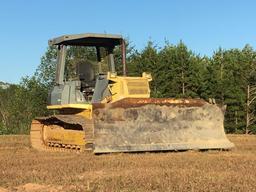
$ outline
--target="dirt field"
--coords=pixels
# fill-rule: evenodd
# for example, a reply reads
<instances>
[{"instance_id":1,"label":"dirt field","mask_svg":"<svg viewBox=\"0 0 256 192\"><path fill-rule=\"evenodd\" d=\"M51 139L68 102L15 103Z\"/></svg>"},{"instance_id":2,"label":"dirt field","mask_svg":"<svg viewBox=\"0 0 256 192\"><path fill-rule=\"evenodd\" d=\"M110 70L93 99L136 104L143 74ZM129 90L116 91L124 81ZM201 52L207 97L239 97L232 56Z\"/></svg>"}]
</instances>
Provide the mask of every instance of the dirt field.
<instances>
[{"instance_id":1,"label":"dirt field","mask_svg":"<svg viewBox=\"0 0 256 192\"><path fill-rule=\"evenodd\" d=\"M197 152L193 151L181 152L156 153L120 154L100 155L96 156L90 153L77 154L75 153L56 153L39 152L29 148L29 136L0 136L0 192L7 191L27 191L31 192L38 191L140 191L256 191L256 136L249 136L229 135L229 139L236 144L236 148L231 151L217 151Z\"/></svg>"}]
</instances>

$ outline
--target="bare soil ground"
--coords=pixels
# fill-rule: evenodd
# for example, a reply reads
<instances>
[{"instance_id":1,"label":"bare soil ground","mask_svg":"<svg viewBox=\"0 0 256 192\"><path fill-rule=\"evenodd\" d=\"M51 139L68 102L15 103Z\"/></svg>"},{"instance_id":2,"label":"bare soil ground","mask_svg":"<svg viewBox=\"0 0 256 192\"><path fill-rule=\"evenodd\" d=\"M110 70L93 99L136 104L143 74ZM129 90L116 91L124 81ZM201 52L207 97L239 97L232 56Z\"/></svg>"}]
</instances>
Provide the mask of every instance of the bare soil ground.
<instances>
[{"instance_id":1,"label":"bare soil ground","mask_svg":"<svg viewBox=\"0 0 256 192\"><path fill-rule=\"evenodd\" d=\"M72 153L44 152L38 152L31 148L29 142L29 136L0 136L0 192L13 191L25 191L30 192L53 191L256 191L256 136L232 135L228 135L229 139L236 144L236 148L230 151L214 151L198 152L194 151L180 152L152 153L125 153L102 155L94 155L88 152L80 154Z\"/></svg>"}]
</instances>

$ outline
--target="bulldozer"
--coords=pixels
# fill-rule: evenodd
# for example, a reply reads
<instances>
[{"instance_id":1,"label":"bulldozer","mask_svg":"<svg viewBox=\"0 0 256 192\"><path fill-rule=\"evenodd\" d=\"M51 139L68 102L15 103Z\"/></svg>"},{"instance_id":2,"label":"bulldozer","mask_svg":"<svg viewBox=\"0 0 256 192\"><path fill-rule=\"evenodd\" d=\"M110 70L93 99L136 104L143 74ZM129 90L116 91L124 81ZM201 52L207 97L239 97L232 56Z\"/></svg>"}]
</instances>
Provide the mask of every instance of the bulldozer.
<instances>
[{"instance_id":1,"label":"bulldozer","mask_svg":"<svg viewBox=\"0 0 256 192\"><path fill-rule=\"evenodd\" d=\"M209 103L202 99L153 98L150 97L150 81L152 81L152 77L150 73L143 72L140 77L127 76L126 63L126 47L125 40L120 35L86 33L75 35L65 35L49 40L49 45L57 47L57 60L55 86L49 92L47 109L55 111L53 116L35 118L32 122L31 127L30 138L32 147L38 150L63 151L91 151L96 154L102 153L125 152L166 151L193 150L224 149L230 149L235 145L227 139L224 129L224 108L218 105ZM96 57L95 61L87 60L78 61L73 65L75 69L72 78L67 78L67 74L66 70L67 66L66 56L68 48L73 47L93 47ZM121 52L119 56L122 60L121 75L117 73L114 56L114 49L119 45Z\"/></svg>"}]
</instances>

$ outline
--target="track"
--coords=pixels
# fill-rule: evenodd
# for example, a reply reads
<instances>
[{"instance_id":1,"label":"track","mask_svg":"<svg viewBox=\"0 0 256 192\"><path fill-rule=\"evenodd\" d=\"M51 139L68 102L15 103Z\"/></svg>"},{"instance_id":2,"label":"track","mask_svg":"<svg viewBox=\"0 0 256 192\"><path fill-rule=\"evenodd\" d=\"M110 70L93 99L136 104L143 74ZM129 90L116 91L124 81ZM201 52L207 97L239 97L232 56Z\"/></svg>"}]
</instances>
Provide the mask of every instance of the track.
<instances>
[{"instance_id":1,"label":"track","mask_svg":"<svg viewBox=\"0 0 256 192\"><path fill-rule=\"evenodd\" d=\"M31 146L35 149L36 149L40 151L44 151L61 152L81 152L85 150L85 145L64 144L57 141L50 141L44 140L44 124L37 120L33 120L31 126L30 136Z\"/></svg>"}]
</instances>

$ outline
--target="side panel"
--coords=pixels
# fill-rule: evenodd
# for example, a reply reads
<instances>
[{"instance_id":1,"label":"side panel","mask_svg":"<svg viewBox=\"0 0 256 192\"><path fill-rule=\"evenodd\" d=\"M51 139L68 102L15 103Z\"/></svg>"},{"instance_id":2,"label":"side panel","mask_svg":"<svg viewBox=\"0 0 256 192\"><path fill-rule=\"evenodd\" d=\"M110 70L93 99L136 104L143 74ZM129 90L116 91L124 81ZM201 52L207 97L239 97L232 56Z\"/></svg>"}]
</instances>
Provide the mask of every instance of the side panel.
<instances>
[{"instance_id":1,"label":"side panel","mask_svg":"<svg viewBox=\"0 0 256 192\"><path fill-rule=\"evenodd\" d=\"M84 104L86 103L85 99L83 95L80 91L81 83L80 81L68 81L61 85L56 85L50 92L48 96L48 105L58 105L77 104Z\"/></svg>"},{"instance_id":2,"label":"side panel","mask_svg":"<svg viewBox=\"0 0 256 192\"><path fill-rule=\"evenodd\" d=\"M108 73L107 75L107 79L108 79L110 83L108 87L111 93L111 97L110 102L115 102L124 98L149 98L150 96L150 92L149 83L152 79L150 74L144 73L143 72L142 77L128 77L116 76L116 74L112 73Z\"/></svg>"}]
</instances>

